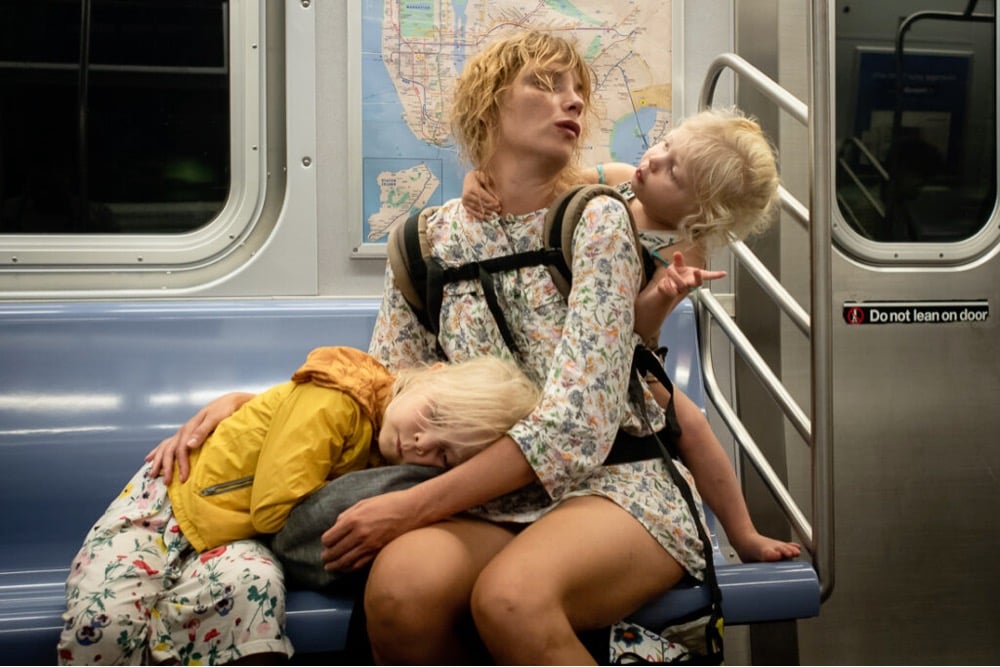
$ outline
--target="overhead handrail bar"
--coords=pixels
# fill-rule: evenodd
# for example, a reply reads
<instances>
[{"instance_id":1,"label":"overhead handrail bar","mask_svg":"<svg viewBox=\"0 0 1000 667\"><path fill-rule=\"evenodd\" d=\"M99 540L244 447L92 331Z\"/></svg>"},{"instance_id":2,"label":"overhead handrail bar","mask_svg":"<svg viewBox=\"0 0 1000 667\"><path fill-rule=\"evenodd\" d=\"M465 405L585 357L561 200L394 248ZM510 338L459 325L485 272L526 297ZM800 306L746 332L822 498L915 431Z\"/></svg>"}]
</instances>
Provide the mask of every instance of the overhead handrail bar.
<instances>
[{"instance_id":1,"label":"overhead handrail bar","mask_svg":"<svg viewBox=\"0 0 1000 667\"><path fill-rule=\"evenodd\" d=\"M895 102L891 130L890 174L898 174L900 170L900 152L899 147L903 130L902 119L904 111L904 100L906 88L904 77L905 36L917 21L926 20L987 23L995 21L995 15L973 13L979 0L968 0L966 7L962 12L929 10L918 11L904 18L897 27L894 42L895 78ZM894 226L893 233L902 240L908 240L907 236L912 239L913 232L909 225L902 225L895 222L895 208L900 205L903 187L898 178L889 180L889 212L886 216Z\"/></svg>"},{"instance_id":2,"label":"overhead handrail bar","mask_svg":"<svg viewBox=\"0 0 1000 667\"><path fill-rule=\"evenodd\" d=\"M733 53L721 54L712 61L701 90L700 108L710 107L722 72L729 68L809 129L810 209L803 210L793 196L779 188L783 206L806 224L810 235L812 317L808 316L743 244L730 244L736 257L810 339L812 422L808 421L763 360L708 289L702 288L698 298L699 316L706 321L699 329L703 367L706 371L706 390L721 414L729 411L728 425L741 450L745 452L809 549L820 582L823 601L832 593L834 579L833 558L832 345L832 305L830 208L832 188L831 153L832 137L829 107L831 48L828 0L814 0L810 8L811 106L805 104L758 69ZM810 526L774 470L755 459L763 457L717 388L711 357L710 324L713 317L768 390L807 443L811 444L812 520Z\"/></svg>"},{"instance_id":3,"label":"overhead handrail bar","mask_svg":"<svg viewBox=\"0 0 1000 667\"><path fill-rule=\"evenodd\" d=\"M732 70L754 84L755 88L766 96L787 112L796 120L807 126L809 122L809 111L808 106L761 71L736 54L730 53L724 53L719 55L710 63L708 73L702 87L700 98L702 108L709 106L721 75L727 69Z\"/></svg>"}]
</instances>

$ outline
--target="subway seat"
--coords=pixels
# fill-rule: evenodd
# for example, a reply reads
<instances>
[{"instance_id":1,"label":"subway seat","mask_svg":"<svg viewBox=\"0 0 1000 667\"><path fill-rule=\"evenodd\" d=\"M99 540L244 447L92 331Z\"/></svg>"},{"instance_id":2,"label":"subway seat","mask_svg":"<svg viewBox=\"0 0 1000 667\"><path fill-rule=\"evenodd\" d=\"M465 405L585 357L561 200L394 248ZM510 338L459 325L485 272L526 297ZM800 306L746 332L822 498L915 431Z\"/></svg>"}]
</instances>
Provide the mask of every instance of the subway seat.
<instances>
[{"instance_id":1,"label":"subway seat","mask_svg":"<svg viewBox=\"0 0 1000 667\"><path fill-rule=\"evenodd\" d=\"M53 664L64 604L64 584L70 564L87 531L142 463L144 455L212 398L232 390L257 391L287 379L314 346L338 344L367 349L379 305L377 300L307 298L287 299L123 301L0 304L0 505L5 509L0 537L0 654L8 664ZM748 565L727 563L716 546L716 559L727 625L811 617L819 613L819 583L809 563L797 561ZM344 651L355 597L352 592L333 593L293 590L287 595L288 633L299 655ZM664 326L663 342L670 347L667 372L694 401L704 407L693 307L686 301ZM707 602L708 594L701 586L680 587L639 610L633 618L654 629Z\"/></svg>"}]
</instances>

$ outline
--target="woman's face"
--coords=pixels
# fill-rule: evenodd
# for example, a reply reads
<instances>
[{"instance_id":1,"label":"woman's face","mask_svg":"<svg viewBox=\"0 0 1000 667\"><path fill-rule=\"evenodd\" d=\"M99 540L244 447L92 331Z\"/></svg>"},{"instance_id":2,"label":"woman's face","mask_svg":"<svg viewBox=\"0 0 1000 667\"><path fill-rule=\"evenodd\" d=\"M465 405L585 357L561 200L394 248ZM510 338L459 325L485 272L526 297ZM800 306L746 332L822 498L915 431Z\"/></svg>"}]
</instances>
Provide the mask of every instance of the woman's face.
<instances>
[{"instance_id":1,"label":"woman's face","mask_svg":"<svg viewBox=\"0 0 1000 667\"><path fill-rule=\"evenodd\" d=\"M666 140L649 148L643 156L632 178L632 188L644 211L652 223L661 228L676 230L682 219L696 211L696 201L690 172L687 168L689 157L689 132L681 127L669 133Z\"/></svg>"},{"instance_id":2,"label":"woman's face","mask_svg":"<svg viewBox=\"0 0 1000 667\"><path fill-rule=\"evenodd\" d=\"M402 393L391 400L384 414L382 427L378 437L379 451L389 464L412 463L447 468L453 467L470 456L471 452L446 439L441 429L431 424L428 418L433 407L430 397L420 390L411 390Z\"/></svg>"},{"instance_id":3,"label":"woman's face","mask_svg":"<svg viewBox=\"0 0 1000 667\"><path fill-rule=\"evenodd\" d=\"M581 133L584 101L580 94L582 84L573 71L558 72L542 71L533 65L524 66L506 93L501 109L498 152L510 151L521 159L537 159L547 163L552 161L560 169L570 161L577 146Z\"/></svg>"}]
</instances>

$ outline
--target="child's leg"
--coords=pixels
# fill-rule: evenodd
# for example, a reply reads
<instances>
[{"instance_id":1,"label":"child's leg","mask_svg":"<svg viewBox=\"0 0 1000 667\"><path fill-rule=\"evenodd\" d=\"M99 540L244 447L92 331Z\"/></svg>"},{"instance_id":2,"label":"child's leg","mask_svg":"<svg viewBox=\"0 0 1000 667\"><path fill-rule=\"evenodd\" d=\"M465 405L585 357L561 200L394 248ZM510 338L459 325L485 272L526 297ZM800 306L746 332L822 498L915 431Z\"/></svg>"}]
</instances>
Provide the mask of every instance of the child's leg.
<instances>
[{"instance_id":1,"label":"child's leg","mask_svg":"<svg viewBox=\"0 0 1000 667\"><path fill-rule=\"evenodd\" d=\"M73 562L66 585L67 609L63 616L64 625L58 644L58 658L61 664L138 664L144 661L148 620L155 601L162 593L166 551L162 534L171 514L166 488L161 478L148 478L148 463L132 479L87 534L84 543Z\"/></svg>"},{"instance_id":2,"label":"child's leg","mask_svg":"<svg viewBox=\"0 0 1000 667\"><path fill-rule=\"evenodd\" d=\"M678 442L681 459L691 472L701 496L716 515L731 544L744 562L769 561L798 557L801 549L797 543L774 539L758 533L752 521L738 480L728 457L703 413L684 393L676 389L674 397L675 411L683 433ZM654 385L653 393L664 407L670 396L658 385Z\"/></svg>"},{"instance_id":3,"label":"child's leg","mask_svg":"<svg viewBox=\"0 0 1000 667\"><path fill-rule=\"evenodd\" d=\"M157 662L178 660L183 664L198 661L202 664L223 664L250 655L273 654L274 661L293 654L292 646L285 633L285 602L283 574L277 560L266 547L254 540L241 540L198 554L190 549L176 569L175 577L153 614L151 633L152 659Z\"/></svg>"}]
</instances>

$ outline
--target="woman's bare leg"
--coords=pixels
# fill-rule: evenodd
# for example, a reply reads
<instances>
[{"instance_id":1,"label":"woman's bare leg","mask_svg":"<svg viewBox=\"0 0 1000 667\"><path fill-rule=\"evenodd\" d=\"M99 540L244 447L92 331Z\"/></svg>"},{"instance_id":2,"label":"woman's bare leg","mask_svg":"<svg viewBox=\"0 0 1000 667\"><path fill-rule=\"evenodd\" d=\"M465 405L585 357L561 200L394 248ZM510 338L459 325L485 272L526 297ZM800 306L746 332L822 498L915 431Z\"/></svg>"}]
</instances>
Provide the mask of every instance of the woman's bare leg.
<instances>
[{"instance_id":1,"label":"woman's bare leg","mask_svg":"<svg viewBox=\"0 0 1000 667\"><path fill-rule=\"evenodd\" d=\"M685 574L681 567L633 516L607 499L593 496L570 499L516 536L486 567L476 582L472 597L473 616L481 638L498 664L593 664L593 659L575 633L609 625L629 614L645 602L675 585Z\"/></svg>"},{"instance_id":2,"label":"woman's bare leg","mask_svg":"<svg viewBox=\"0 0 1000 667\"><path fill-rule=\"evenodd\" d=\"M369 637L376 664L474 664L471 651L478 643L470 622L469 603L472 588L483 567L511 541L513 533L498 525L469 518L457 518L405 533L385 547L375 559L365 590L365 607Z\"/></svg>"}]
</instances>

